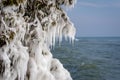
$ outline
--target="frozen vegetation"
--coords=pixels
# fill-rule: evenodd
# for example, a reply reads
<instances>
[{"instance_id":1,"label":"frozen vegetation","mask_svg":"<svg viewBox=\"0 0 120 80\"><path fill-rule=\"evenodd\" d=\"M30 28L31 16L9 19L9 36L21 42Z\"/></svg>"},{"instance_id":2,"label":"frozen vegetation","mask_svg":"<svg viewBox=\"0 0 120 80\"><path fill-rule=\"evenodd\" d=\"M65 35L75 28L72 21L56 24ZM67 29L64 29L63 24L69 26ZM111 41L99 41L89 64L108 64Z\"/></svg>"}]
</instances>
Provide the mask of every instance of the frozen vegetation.
<instances>
[{"instance_id":1,"label":"frozen vegetation","mask_svg":"<svg viewBox=\"0 0 120 80\"><path fill-rule=\"evenodd\" d=\"M74 40L75 33L75 29L73 24L69 19L67 15L61 6L72 7L74 6L75 0L0 0L0 80L72 80L72 79L69 72L65 69L58 59L55 58L54 59L50 50L55 44L55 40L56 40L60 43L62 39L62 37L68 38L71 42Z\"/></svg>"}]
</instances>

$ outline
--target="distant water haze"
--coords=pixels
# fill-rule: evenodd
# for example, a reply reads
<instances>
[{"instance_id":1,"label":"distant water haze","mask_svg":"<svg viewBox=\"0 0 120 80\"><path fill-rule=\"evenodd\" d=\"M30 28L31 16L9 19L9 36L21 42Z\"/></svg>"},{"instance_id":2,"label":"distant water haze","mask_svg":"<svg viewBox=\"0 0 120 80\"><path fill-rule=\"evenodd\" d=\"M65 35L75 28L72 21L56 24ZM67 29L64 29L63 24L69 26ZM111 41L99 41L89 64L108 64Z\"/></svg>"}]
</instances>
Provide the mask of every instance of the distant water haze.
<instances>
[{"instance_id":1,"label":"distant water haze","mask_svg":"<svg viewBox=\"0 0 120 80\"><path fill-rule=\"evenodd\" d=\"M113 37L120 36L120 0L77 0L77 2L74 8L75 9L68 10L67 13L68 11L68 16L70 16L70 18L74 24L76 28L77 32L77 35L75 36L80 36L85 37L85 36L89 37L98 36L106 36Z\"/></svg>"}]
</instances>

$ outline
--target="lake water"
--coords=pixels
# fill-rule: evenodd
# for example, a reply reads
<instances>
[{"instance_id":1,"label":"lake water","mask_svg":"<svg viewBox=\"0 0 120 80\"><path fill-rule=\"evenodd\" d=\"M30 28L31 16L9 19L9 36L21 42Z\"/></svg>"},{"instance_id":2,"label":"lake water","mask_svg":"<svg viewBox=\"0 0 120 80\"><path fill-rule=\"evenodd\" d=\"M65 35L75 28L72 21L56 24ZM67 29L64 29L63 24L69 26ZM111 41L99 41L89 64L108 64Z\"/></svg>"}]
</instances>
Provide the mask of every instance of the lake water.
<instances>
[{"instance_id":1,"label":"lake water","mask_svg":"<svg viewBox=\"0 0 120 80\"><path fill-rule=\"evenodd\" d=\"M120 80L120 38L118 37L87 37L85 38L81 37L76 41L75 41L74 45L73 45L66 41L63 41L60 46L58 45L55 46L54 50L52 50L52 52L55 58L58 58L63 64L66 69L69 70L73 79L74 80Z\"/></svg>"}]
</instances>

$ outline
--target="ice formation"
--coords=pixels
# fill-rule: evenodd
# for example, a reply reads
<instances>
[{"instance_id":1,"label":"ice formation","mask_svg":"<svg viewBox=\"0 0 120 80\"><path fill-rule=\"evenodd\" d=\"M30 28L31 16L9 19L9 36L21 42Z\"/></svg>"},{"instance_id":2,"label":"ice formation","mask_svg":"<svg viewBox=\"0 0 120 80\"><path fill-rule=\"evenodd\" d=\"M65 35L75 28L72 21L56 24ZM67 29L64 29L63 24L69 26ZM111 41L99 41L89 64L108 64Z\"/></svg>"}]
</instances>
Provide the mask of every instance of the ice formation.
<instances>
[{"instance_id":1,"label":"ice formation","mask_svg":"<svg viewBox=\"0 0 120 80\"><path fill-rule=\"evenodd\" d=\"M55 46L55 40L57 40L61 42L63 35L65 38L69 38L70 42L74 40L75 33L75 29L73 24L72 23L69 19L67 15L61 7L62 5L70 7L74 6L75 0L0 0L0 80L72 80L72 79L69 72L65 69L58 59L53 58L51 51L50 53L50 48Z\"/></svg>"}]
</instances>

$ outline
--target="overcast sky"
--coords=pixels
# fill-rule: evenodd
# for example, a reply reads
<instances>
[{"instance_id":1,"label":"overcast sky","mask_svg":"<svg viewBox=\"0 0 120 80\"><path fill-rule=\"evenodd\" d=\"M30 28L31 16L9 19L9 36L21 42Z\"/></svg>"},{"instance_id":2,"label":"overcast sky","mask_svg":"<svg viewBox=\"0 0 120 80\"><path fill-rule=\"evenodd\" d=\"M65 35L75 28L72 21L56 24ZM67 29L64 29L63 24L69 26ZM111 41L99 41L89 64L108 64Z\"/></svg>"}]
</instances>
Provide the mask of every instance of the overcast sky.
<instances>
[{"instance_id":1,"label":"overcast sky","mask_svg":"<svg viewBox=\"0 0 120 80\"><path fill-rule=\"evenodd\" d=\"M87 37L94 36L120 36L120 0L77 0L77 3L74 8L71 9L67 11L68 15L69 16L71 20L74 24L77 30L77 36L89 36Z\"/></svg>"}]
</instances>

